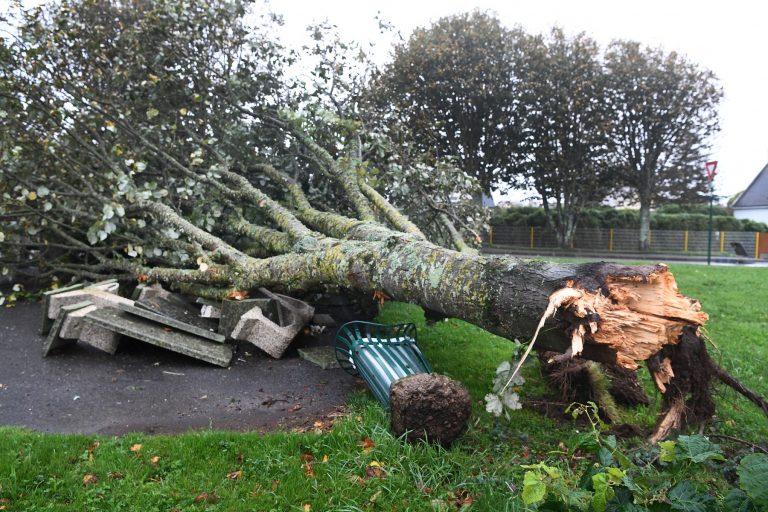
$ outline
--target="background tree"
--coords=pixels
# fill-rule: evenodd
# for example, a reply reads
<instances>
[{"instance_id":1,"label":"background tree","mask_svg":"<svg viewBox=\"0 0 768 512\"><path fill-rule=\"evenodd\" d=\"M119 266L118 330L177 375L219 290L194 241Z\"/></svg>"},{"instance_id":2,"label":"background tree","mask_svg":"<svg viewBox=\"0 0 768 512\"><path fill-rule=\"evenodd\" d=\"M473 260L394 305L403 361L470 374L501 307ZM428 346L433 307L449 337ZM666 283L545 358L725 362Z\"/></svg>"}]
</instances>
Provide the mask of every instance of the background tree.
<instances>
[{"instance_id":1,"label":"background tree","mask_svg":"<svg viewBox=\"0 0 768 512\"><path fill-rule=\"evenodd\" d=\"M547 220L554 231L561 246L571 245L580 213L586 206L603 201L614 186L616 176L612 160L612 142L610 138L610 115L605 101L606 81L597 43L582 33L568 38L561 29L555 29L547 36L526 36L517 53L517 74L520 78L520 125L524 134L524 140L516 166L540 196Z\"/></svg>"},{"instance_id":2,"label":"background tree","mask_svg":"<svg viewBox=\"0 0 768 512\"><path fill-rule=\"evenodd\" d=\"M709 153L711 137L719 128L717 110L722 93L714 74L690 62L675 52L666 53L659 49L645 48L636 42L618 41L610 45L606 53L606 66L608 77L608 101L613 111L612 138L616 146L616 154L622 168L623 183L627 188L625 196L640 203L640 249L649 249L650 209L661 201L679 199L687 203L707 192L703 167Z\"/></svg>"},{"instance_id":3,"label":"background tree","mask_svg":"<svg viewBox=\"0 0 768 512\"><path fill-rule=\"evenodd\" d=\"M481 191L487 196L502 183L512 180L509 162L520 136L514 108L518 97L517 81L514 74L511 46L515 44L517 32L506 29L498 19L484 12L476 11L440 19L430 27L417 29L408 40L395 47L393 59L373 82L371 94L377 113L385 125L403 133L400 139L407 139L422 152L431 154L437 159L450 156L455 158L456 165L479 181Z\"/></svg>"}]
</instances>

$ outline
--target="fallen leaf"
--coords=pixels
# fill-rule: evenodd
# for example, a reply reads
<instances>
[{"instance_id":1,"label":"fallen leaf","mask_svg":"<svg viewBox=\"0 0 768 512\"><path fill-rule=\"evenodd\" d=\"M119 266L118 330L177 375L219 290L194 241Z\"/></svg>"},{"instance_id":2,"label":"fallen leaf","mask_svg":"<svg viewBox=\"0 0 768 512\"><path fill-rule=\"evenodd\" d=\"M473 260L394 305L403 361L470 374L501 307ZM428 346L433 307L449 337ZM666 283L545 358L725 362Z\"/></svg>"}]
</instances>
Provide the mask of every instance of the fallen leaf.
<instances>
[{"instance_id":1,"label":"fallen leaf","mask_svg":"<svg viewBox=\"0 0 768 512\"><path fill-rule=\"evenodd\" d=\"M124 478L124 474L120 472L112 472L108 473L108 478L114 480L119 480Z\"/></svg>"},{"instance_id":2,"label":"fallen leaf","mask_svg":"<svg viewBox=\"0 0 768 512\"><path fill-rule=\"evenodd\" d=\"M241 478L243 474L243 470L237 470L227 474L227 478L231 480L237 480Z\"/></svg>"},{"instance_id":3,"label":"fallen leaf","mask_svg":"<svg viewBox=\"0 0 768 512\"><path fill-rule=\"evenodd\" d=\"M323 456L322 462L326 463L327 462L329 461L329 457L327 454Z\"/></svg>"},{"instance_id":4,"label":"fallen leaf","mask_svg":"<svg viewBox=\"0 0 768 512\"><path fill-rule=\"evenodd\" d=\"M159 456L155 456L150 459L151 464L155 465L159 462L160 458Z\"/></svg>"},{"instance_id":5,"label":"fallen leaf","mask_svg":"<svg viewBox=\"0 0 768 512\"><path fill-rule=\"evenodd\" d=\"M372 298L378 302L381 307L383 307L386 301L390 299L390 297L386 295L386 293L378 290L373 292L373 294Z\"/></svg>"},{"instance_id":6,"label":"fallen leaf","mask_svg":"<svg viewBox=\"0 0 768 512\"><path fill-rule=\"evenodd\" d=\"M377 461L373 461L369 463L365 470L366 478L383 478L387 475L385 471Z\"/></svg>"},{"instance_id":7,"label":"fallen leaf","mask_svg":"<svg viewBox=\"0 0 768 512\"><path fill-rule=\"evenodd\" d=\"M203 492L196 496L193 502L198 503L204 502L209 503L216 503L219 499L215 492L209 493Z\"/></svg>"},{"instance_id":8,"label":"fallen leaf","mask_svg":"<svg viewBox=\"0 0 768 512\"><path fill-rule=\"evenodd\" d=\"M237 300L241 300L246 299L249 295L247 291L239 290L234 290L230 292L229 292L226 297L228 299Z\"/></svg>"},{"instance_id":9,"label":"fallen leaf","mask_svg":"<svg viewBox=\"0 0 768 512\"><path fill-rule=\"evenodd\" d=\"M142 444L140 444L136 443L138 444L134 444L130 447L130 451L133 452L139 452L142 448Z\"/></svg>"},{"instance_id":10,"label":"fallen leaf","mask_svg":"<svg viewBox=\"0 0 768 512\"><path fill-rule=\"evenodd\" d=\"M139 274L137 277L138 282L143 283L147 281L148 281L149 277L147 274Z\"/></svg>"},{"instance_id":11,"label":"fallen leaf","mask_svg":"<svg viewBox=\"0 0 768 512\"><path fill-rule=\"evenodd\" d=\"M302 404L298 403L297 403L289 409L289 412L295 412L303 408Z\"/></svg>"},{"instance_id":12,"label":"fallen leaf","mask_svg":"<svg viewBox=\"0 0 768 512\"><path fill-rule=\"evenodd\" d=\"M300 460L305 463L307 462L311 462L315 459L312 453L307 452L302 454L301 453Z\"/></svg>"},{"instance_id":13,"label":"fallen leaf","mask_svg":"<svg viewBox=\"0 0 768 512\"><path fill-rule=\"evenodd\" d=\"M83 485L86 486L90 485L95 484L98 482L98 478L96 475L92 474L85 474L83 478Z\"/></svg>"},{"instance_id":14,"label":"fallen leaf","mask_svg":"<svg viewBox=\"0 0 768 512\"><path fill-rule=\"evenodd\" d=\"M311 505L309 504L304 504L302 508L303 511L306 512L310 512L311 510Z\"/></svg>"},{"instance_id":15,"label":"fallen leaf","mask_svg":"<svg viewBox=\"0 0 768 512\"><path fill-rule=\"evenodd\" d=\"M324 425L325 424L321 421L315 421L314 423L314 427L318 429L322 429Z\"/></svg>"},{"instance_id":16,"label":"fallen leaf","mask_svg":"<svg viewBox=\"0 0 768 512\"><path fill-rule=\"evenodd\" d=\"M278 487L280 483L280 480L276 479L272 481L272 491L275 491Z\"/></svg>"},{"instance_id":17,"label":"fallen leaf","mask_svg":"<svg viewBox=\"0 0 768 512\"><path fill-rule=\"evenodd\" d=\"M375 446L375 444L373 440L368 437L364 437L361 442L360 445L362 448L364 452L370 452Z\"/></svg>"},{"instance_id":18,"label":"fallen leaf","mask_svg":"<svg viewBox=\"0 0 768 512\"><path fill-rule=\"evenodd\" d=\"M316 476L312 462L307 462L303 464L303 466L305 475L309 478L315 478Z\"/></svg>"},{"instance_id":19,"label":"fallen leaf","mask_svg":"<svg viewBox=\"0 0 768 512\"><path fill-rule=\"evenodd\" d=\"M457 508L461 508L465 506L470 507L474 501L474 497L470 494L468 490L464 489L457 489L453 494L455 498L455 502L454 503Z\"/></svg>"}]
</instances>

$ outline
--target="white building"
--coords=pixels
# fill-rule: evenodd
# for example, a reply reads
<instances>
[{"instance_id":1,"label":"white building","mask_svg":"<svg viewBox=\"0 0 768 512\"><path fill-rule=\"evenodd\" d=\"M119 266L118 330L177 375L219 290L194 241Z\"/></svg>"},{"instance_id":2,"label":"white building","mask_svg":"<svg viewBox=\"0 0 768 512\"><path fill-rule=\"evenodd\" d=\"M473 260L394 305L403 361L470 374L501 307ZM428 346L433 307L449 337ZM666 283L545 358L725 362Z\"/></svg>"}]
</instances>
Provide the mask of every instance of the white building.
<instances>
[{"instance_id":1,"label":"white building","mask_svg":"<svg viewBox=\"0 0 768 512\"><path fill-rule=\"evenodd\" d=\"M735 218L746 219L768 223L768 163L760 172L749 186L740 196L732 206Z\"/></svg>"}]
</instances>

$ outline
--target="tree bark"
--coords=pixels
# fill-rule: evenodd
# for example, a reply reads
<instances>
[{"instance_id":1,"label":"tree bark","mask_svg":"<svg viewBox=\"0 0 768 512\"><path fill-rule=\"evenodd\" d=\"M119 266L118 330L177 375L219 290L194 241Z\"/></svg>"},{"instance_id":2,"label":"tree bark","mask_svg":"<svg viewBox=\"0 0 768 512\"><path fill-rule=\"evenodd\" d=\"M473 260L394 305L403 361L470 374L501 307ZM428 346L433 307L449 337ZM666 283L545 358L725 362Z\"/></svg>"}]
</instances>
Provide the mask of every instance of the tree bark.
<instances>
[{"instance_id":1,"label":"tree bark","mask_svg":"<svg viewBox=\"0 0 768 512\"><path fill-rule=\"evenodd\" d=\"M651 206L650 199L645 197L641 197L639 215L640 226L639 233L639 249L642 251L650 251L650 226Z\"/></svg>"}]
</instances>

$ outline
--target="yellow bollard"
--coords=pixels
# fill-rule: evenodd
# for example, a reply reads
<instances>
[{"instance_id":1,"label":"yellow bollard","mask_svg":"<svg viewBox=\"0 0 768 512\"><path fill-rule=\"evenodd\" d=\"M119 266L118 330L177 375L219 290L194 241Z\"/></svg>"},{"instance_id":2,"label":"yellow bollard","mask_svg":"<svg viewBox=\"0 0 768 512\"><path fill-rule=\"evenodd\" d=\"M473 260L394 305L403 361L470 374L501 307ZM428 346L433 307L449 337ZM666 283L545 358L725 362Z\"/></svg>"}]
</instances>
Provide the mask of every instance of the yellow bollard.
<instances>
[{"instance_id":1,"label":"yellow bollard","mask_svg":"<svg viewBox=\"0 0 768 512\"><path fill-rule=\"evenodd\" d=\"M687 252L688 250L689 233L688 230L685 230L684 235L684 252Z\"/></svg>"},{"instance_id":2,"label":"yellow bollard","mask_svg":"<svg viewBox=\"0 0 768 512\"><path fill-rule=\"evenodd\" d=\"M609 252L612 252L613 250L614 230L614 228L610 228L609 235Z\"/></svg>"},{"instance_id":3,"label":"yellow bollard","mask_svg":"<svg viewBox=\"0 0 768 512\"><path fill-rule=\"evenodd\" d=\"M724 248L725 236L724 231L720 231L720 252L722 253L724 252Z\"/></svg>"},{"instance_id":4,"label":"yellow bollard","mask_svg":"<svg viewBox=\"0 0 768 512\"><path fill-rule=\"evenodd\" d=\"M760 232L755 232L755 244L754 257L755 259L759 259L759 252L760 236Z\"/></svg>"},{"instance_id":5,"label":"yellow bollard","mask_svg":"<svg viewBox=\"0 0 768 512\"><path fill-rule=\"evenodd\" d=\"M531 226L530 231L530 248L534 248L534 228L535 227Z\"/></svg>"}]
</instances>

